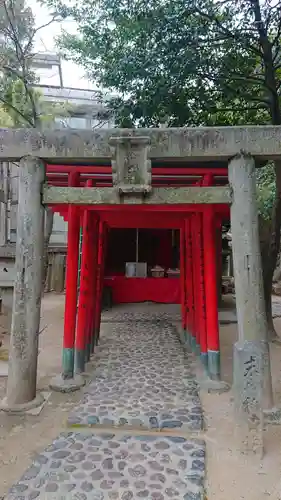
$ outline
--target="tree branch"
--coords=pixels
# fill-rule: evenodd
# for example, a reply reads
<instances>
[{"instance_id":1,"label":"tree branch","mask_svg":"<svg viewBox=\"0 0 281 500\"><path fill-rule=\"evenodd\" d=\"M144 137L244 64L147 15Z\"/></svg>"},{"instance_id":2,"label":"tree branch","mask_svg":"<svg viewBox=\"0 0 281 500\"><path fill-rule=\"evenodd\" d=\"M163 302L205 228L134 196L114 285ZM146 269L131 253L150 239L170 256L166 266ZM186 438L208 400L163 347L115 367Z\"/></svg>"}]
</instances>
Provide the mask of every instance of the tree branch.
<instances>
[{"instance_id":1,"label":"tree branch","mask_svg":"<svg viewBox=\"0 0 281 500\"><path fill-rule=\"evenodd\" d=\"M245 75L241 75L234 73L232 74L230 78L235 81L242 81L249 84L262 84L265 88L266 86L265 81L262 79L257 77L257 78L252 76L250 77ZM213 75L204 71L204 73L200 75L203 80L205 76L206 77L215 83L217 83L220 81L226 81L226 79L225 75Z\"/></svg>"},{"instance_id":2,"label":"tree branch","mask_svg":"<svg viewBox=\"0 0 281 500\"><path fill-rule=\"evenodd\" d=\"M12 37L15 48L18 61L21 66L22 71L22 75L18 74L17 73L17 77L20 78L24 85L26 93L29 99L32 111L33 118L35 128L39 123L39 118L37 112L36 105L32 91L29 87L29 83L27 79L27 75L26 62L25 54L20 41L16 32L16 30L12 20L10 16L9 9L7 8L6 1L4 1L4 7L8 22L12 31ZM13 18L15 19L15 15L12 4L11 9ZM9 71L13 71L11 67Z\"/></svg>"},{"instance_id":3,"label":"tree branch","mask_svg":"<svg viewBox=\"0 0 281 500\"><path fill-rule=\"evenodd\" d=\"M28 56L28 52L31 50L35 35L40 30L48 26L57 20L58 21L56 13L53 15L51 19L47 22L32 30L32 32L25 47L23 47L17 33L15 28L16 18L12 3L8 8L6 0L4 0L3 5L4 5L5 13L10 28L9 33L10 38L15 48L16 57L18 62L21 67L22 74L18 72L10 66L8 69L9 71L17 76L23 83L25 88L26 96L28 97L31 107L34 124L34 127L40 125L40 121L36 106L36 101L35 101L32 89L30 87L30 83L28 80L28 70L27 66Z\"/></svg>"},{"instance_id":4,"label":"tree branch","mask_svg":"<svg viewBox=\"0 0 281 500\"><path fill-rule=\"evenodd\" d=\"M31 120L30 120L19 110L8 101L5 99L0 95L0 101L7 107L11 109L20 116L33 128L34 128L34 126Z\"/></svg>"},{"instance_id":5,"label":"tree branch","mask_svg":"<svg viewBox=\"0 0 281 500\"><path fill-rule=\"evenodd\" d=\"M244 40L238 33L234 33L228 30L219 20L216 15L211 15L203 11L197 7L195 5L194 10L195 12L202 17L203 17L211 22L214 22L217 26L217 28L229 38L230 38L236 41L239 41L244 47L260 57L264 56L263 55L261 51L251 44L250 44L248 40Z\"/></svg>"},{"instance_id":6,"label":"tree branch","mask_svg":"<svg viewBox=\"0 0 281 500\"><path fill-rule=\"evenodd\" d=\"M32 31L32 35L30 37L28 42L25 47L24 52L25 57L30 50L31 50L32 44L34 40L35 35L42 29L46 28L54 22L59 22L60 20L61 19L56 19L57 15L53 15L52 19L48 22L42 25L41 25Z\"/></svg>"},{"instance_id":7,"label":"tree branch","mask_svg":"<svg viewBox=\"0 0 281 500\"><path fill-rule=\"evenodd\" d=\"M19 54L19 50L21 52L21 56L23 57L23 53L22 48L17 36L14 25L10 16L9 10L7 6L6 1L4 0L3 4L4 6L5 12L9 25L11 29L11 37L15 47L16 53L17 58L20 63L21 59L21 58ZM13 8L12 2L11 1L10 7L12 14L15 20L15 14Z\"/></svg>"},{"instance_id":8,"label":"tree branch","mask_svg":"<svg viewBox=\"0 0 281 500\"><path fill-rule=\"evenodd\" d=\"M276 35L271 43L274 48L275 45L278 46L280 50L280 47L281 29L281 12L279 15L278 26ZM273 61L275 60L276 56L280 51L279 51L278 50L273 59ZM278 8L281 9L281 6Z\"/></svg>"},{"instance_id":9,"label":"tree branch","mask_svg":"<svg viewBox=\"0 0 281 500\"><path fill-rule=\"evenodd\" d=\"M215 113L219 113L221 112L225 113L230 112L239 112L241 113L249 111L258 111L264 108L265 110L266 106L260 106L258 107L252 107L240 108L242 107L236 108L224 108L220 109L214 108L208 108L212 110L213 109Z\"/></svg>"},{"instance_id":10,"label":"tree branch","mask_svg":"<svg viewBox=\"0 0 281 500\"><path fill-rule=\"evenodd\" d=\"M36 109L36 106L34 97L32 93L32 89L30 87L29 89L29 84L25 75L20 73L15 69L11 67L7 66L3 66L3 69L10 72L16 76L17 78L23 82L25 89L26 95L29 99L30 104L32 109L33 122L33 126L35 127L40 124L39 123L39 116ZM22 114L21 112L22 116L25 116Z\"/></svg>"}]
</instances>

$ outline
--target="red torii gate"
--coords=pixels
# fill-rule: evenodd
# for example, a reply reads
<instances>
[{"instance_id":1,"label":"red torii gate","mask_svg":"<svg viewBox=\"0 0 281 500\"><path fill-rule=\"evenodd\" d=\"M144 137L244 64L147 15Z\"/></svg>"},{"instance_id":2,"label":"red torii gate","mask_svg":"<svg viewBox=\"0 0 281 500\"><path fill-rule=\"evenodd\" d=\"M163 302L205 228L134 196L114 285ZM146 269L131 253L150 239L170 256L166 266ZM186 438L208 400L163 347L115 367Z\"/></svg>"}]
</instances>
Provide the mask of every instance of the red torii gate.
<instances>
[{"instance_id":1,"label":"red torii gate","mask_svg":"<svg viewBox=\"0 0 281 500\"><path fill-rule=\"evenodd\" d=\"M169 205L167 210L167 205L99 205L94 207L90 205L77 206L75 205L50 205L53 211L60 213L68 223L65 318L64 329L62 378L72 380L74 375L85 371L85 366L99 338L102 295L108 228L160 228L180 230L180 258L181 302L183 339L200 357L207 374L214 380L220 380L220 354L217 283L217 267L221 257L221 248L217 246L216 230L221 227L222 219L229 218L229 206L225 204L211 205L202 204L190 205ZM175 187L202 186L206 187L223 186L228 184L228 175L227 168L191 166L152 166L152 187ZM46 168L47 183L53 186L86 187L111 187L113 183L111 165L70 165L48 164ZM79 298L78 295L78 271L80 226L83 233Z\"/></svg>"},{"instance_id":2,"label":"red torii gate","mask_svg":"<svg viewBox=\"0 0 281 500\"><path fill-rule=\"evenodd\" d=\"M208 368L212 377L217 377L219 360L217 326L216 290L214 229L216 225L216 214L228 213L225 204L230 206L238 328L238 341L234 346L234 388L235 404L241 416L247 422L258 430L263 428L262 411L273 407L266 318L259 244L258 213L256 194L255 165L281 158L281 127L268 126L264 127L226 127L167 129L58 130L40 131L34 129L0 130L0 157L2 161L19 161L19 195L14 295L6 397L0 408L6 411L24 411L42 403L42 398L36 391L38 347L44 247L44 220L45 206L51 205L67 216L70 229L69 240L67 308L71 329L65 331L65 338L70 342L65 350L63 374L54 384L58 390L65 391L75 389L84 383L82 376L71 377L74 372L74 345L76 341L76 358L85 357L85 343L88 353L98 335L100 314L102 275L107 228L125 221L149 224L150 217L178 227L181 231L182 307L185 338L191 339L193 346L200 344L203 359L208 357ZM112 188L110 171L100 172L99 180L74 170L68 180L68 171L56 177L56 172L48 171L49 181L58 185L46 185L46 164L76 164L82 161L91 169L91 162L105 168L112 164ZM77 277L79 227L83 223L84 236L81 287L78 328L76 333L73 310L77 300ZM174 172L179 166L208 167L206 171L193 171L188 180L184 172ZM228 167L229 184L225 186L226 176L212 170L222 164ZM208 378L205 387L223 387L223 383L212 383ZM87 266L92 247L96 249L93 254L92 269ZM119 221L114 211L125 216ZM173 173L159 170L172 167ZM80 183L83 187L69 187ZM67 205L67 213L62 209ZM206 314L203 304L205 298Z\"/></svg>"}]
</instances>

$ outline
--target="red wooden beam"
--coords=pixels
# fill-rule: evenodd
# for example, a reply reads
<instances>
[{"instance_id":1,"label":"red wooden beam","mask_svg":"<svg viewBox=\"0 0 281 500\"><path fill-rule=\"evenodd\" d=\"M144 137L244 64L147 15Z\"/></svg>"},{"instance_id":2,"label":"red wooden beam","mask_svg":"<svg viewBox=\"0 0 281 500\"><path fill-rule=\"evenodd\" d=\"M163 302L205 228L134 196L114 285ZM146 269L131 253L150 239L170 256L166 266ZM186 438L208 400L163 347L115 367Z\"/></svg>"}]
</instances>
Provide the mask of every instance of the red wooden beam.
<instances>
[{"instance_id":1,"label":"red wooden beam","mask_svg":"<svg viewBox=\"0 0 281 500\"><path fill-rule=\"evenodd\" d=\"M150 205L146 204L144 205L83 205L79 206L80 210L89 209L97 212L101 214L105 212L116 212L122 214L129 213L159 213L168 212L169 214L174 213L181 213L183 218L187 213L198 211L204 212L208 210L209 204L187 204L171 205L167 204L159 205ZM215 213L219 213L228 214L230 209L228 205L224 204L219 204L214 206ZM69 206L65 204L50 204L49 206L55 211L60 211L64 212Z\"/></svg>"},{"instance_id":2,"label":"red wooden beam","mask_svg":"<svg viewBox=\"0 0 281 500\"><path fill-rule=\"evenodd\" d=\"M203 175L211 173L218 176L228 176L228 168L192 167L185 166L185 167L163 167L158 168L156 167L152 167L152 175L168 176L189 175ZM53 165L47 164L46 171L56 173L67 173L71 172L76 171L82 174L90 173L93 174L111 174L112 170L111 166L87 165Z\"/></svg>"},{"instance_id":3,"label":"red wooden beam","mask_svg":"<svg viewBox=\"0 0 281 500\"><path fill-rule=\"evenodd\" d=\"M174 189L177 188L186 187L199 186L199 183L195 182L188 182L182 183L180 184L171 182L167 183L153 182L152 180L152 187L170 187ZM62 180L54 181L47 179L48 180L48 184L57 187L67 187L68 185L67 180L63 181ZM112 187L112 182L106 182L94 181L95 187ZM85 187L87 180L80 182L80 185L77 187Z\"/></svg>"},{"instance_id":4,"label":"red wooden beam","mask_svg":"<svg viewBox=\"0 0 281 500\"><path fill-rule=\"evenodd\" d=\"M159 175L199 175L203 175L211 173L214 175L228 176L228 172L227 168L217 168L195 167L189 167L187 166L178 168L171 167L161 168L152 167L152 174Z\"/></svg>"},{"instance_id":5,"label":"red wooden beam","mask_svg":"<svg viewBox=\"0 0 281 500\"><path fill-rule=\"evenodd\" d=\"M75 171L81 173L108 173L108 174L112 173L112 169L111 166L85 165L61 165L47 164L46 167L46 171L48 172L59 173L69 173Z\"/></svg>"},{"instance_id":6,"label":"red wooden beam","mask_svg":"<svg viewBox=\"0 0 281 500\"><path fill-rule=\"evenodd\" d=\"M162 221L158 219L154 220L150 220L149 218L141 220L142 219L137 218L129 220L130 221L113 220L109 217L104 217L103 215L102 220L105 221L109 227L114 228L124 228L155 229L179 229L183 224L183 219L167 219L166 221Z\"/></svg>"}]
</instances>

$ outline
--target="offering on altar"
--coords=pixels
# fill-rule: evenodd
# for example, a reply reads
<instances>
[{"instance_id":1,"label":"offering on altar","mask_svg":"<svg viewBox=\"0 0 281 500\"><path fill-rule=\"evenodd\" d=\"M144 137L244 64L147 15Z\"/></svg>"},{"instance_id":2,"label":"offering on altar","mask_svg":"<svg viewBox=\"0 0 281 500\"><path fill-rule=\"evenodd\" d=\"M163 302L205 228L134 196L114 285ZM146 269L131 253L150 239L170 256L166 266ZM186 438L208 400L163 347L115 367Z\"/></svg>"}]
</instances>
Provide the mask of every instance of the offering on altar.
<instances>
[{"instance_id":1,"label":"offering on altar","mask_svg":"<svg viewBox=\"0 0 281 500\"><path fill-rule=\"evenodd\" d=\"M180 275L180 270L178 268L174 269L169 268L166 273L169 278L178 278Z\"/></svg>"},{"instance_id":2,"label":"offering on altar","mask_svg":"<svg viewBox=\"0 0 281 500\"><path fill-rule=\"evenodd\" d=\"M155 267L151 269L151 273L152 277L164 277L165 273L165 269L160 266L155 266Z\"/></svg>"}]
</instances>

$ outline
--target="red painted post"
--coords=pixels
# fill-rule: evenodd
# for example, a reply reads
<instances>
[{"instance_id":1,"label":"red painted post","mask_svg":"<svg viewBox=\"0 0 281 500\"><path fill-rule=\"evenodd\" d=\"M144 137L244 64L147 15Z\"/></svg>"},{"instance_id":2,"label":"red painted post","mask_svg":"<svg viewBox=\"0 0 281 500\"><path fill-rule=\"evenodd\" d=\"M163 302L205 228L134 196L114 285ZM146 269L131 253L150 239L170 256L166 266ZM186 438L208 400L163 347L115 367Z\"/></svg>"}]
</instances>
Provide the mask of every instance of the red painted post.
<instances>
[{"instance_id":1,"label":"red painted post","mask_svg":"<svg viewBox=\"0 0 281 500\"><path fill-rule=\"evenodd\" d=\"M214 207L211 205L206 208L204 215L204 255L205 277L206 307L207 344L208 356L208 369L211 379L220 380L220 357L218 309L217 278L217 262L216 239L215 212Z\"/></svg>"},{"instance_id":2,"label":"red painted post","mask_svg":"<svg viewBox=\"0 0 281 500\"><path fill-rule=\"evenodd\" d=\"M199 354L200 344L200 320L199 313L200 315L199 304L199 263L198 259L199 255L198 229L198 220L197 213L193 213L191 217L191 231L192 239L191 243L192 247L192 264L193 274L192 272L193 280L193 309L194 313L193 320L193 333L191 341L191 346L193 351L197 354Z\"/></svg>"},{"instance_id":3,"label":"red painted post","mask_svg":"<svg viewBox=\"0 0 281 500\"><path fill-rule=\"evenodd\" d=\"M98 345L100 322L99 322L101 306L102 293L101 288L102 290L102 267L104 248L104 230L105 226L104 222L100 220L98 224L98 249L97 264L96 285L96 289L95 312L95 344Z\"/></svg>"},{"instance_id":4,"label":"red painted post","mask_svg":"<svg viewBox=\"0 0 281 500\"><path fill-rule=\"evenodd\" d=\"M90 223L90 211L84 208L82 227L82 250L80 276L80 285L78 307L77 328L75 342L75 373L81 373L85 371L85 363L87 360L87 356L86 352L88 343L88 329L90 298L90 269L91 249L90 234L91 230Z\"/></svg>"},{"instance_id":5,"label":"red painted post","mask_svg":"<svg viewBox=\"0 0 281 500\"><path fill-rule=\"evenodd\" d=\"M198 256L198 277L199 281L198 286L198 318L200 334L200 358L205 369L209 368L208 367L207 346L206 316L206 306L205 283L204 254L203 237L203 217L202 213L197 213L197 229L196 236L197 240Z\"/></svg>"},{"instance_id":6,"label":"red painted post","mask_svg":"<svg viewBox=\"0 0 281 500\"><path fill-rule=\"evenodd\" d=\"M78 264L79 258L80 217L80 208L74 205L69 205L68 210L68 226L67 247L66 270L66 291L65 306L64 329L63 345L62 378L65 379L71 379L74 375L74 349L76 325L77 297ZM74 187L79 185L79 174L75 173L69 173L69 186Z\"/></svg>"},{"instance_id":7,"label":"red painted post","mask_svg":"<svg viewBox=\"0 0 281 500\"><path fill-rule=\"evenodd\" d=\"M185 221L185 231L186 237L185 241L186 245L186 289L187 307L187 311L186 315L187 319L186 321L187 325L187 342L191 347L192 341L192 333L194 330L194 305L193 274L192 247L191 221L190 216L189 216Z\"/></svg>"},{"instance_id":8,"label":"red painted post","mask_svg":"<svg viewBox=\"0 0 281 500\"><path fill-rule=\"evenodd\" d=\"M101 264L103 248L102 245L102 240L103 222L99 219L98 226L98 234L97 249L98 247L97 256L97 262L95 282L95 288L96 296L95 294L94 313L94 340L95 338L94 344L98 346L98 337L99 339L98 330L98 322L99 306L99 302L100 292L99 294L100 286Z\"/></svg>"},{"instance_id":9,"label":"red painted post","mask_svg":"<svg viewBox=\"0 0 281 500\"><path fill-rule=\"evenodd\" d=\"M199 290L200 282L200 260L199 262L200 243L199 239L200 233L200 222L198 217L198 213L195 213L192 218L192 233L193 253L194 257L193 259L194 277L195 313L195 333L196 343L195 350L196 354L200 354L200 329L201 325L200 318L200 288Z\"/></svg>"},{"instance_id":10,"label":"red painted post","mask_svg":"<svg viewBox=\"0 0 281 500\"><path fill-rule=\"evenodd\" d=\"M91 265L90 269L91 281L91 295L89 315L89 335L88 335L90 347L90 354L94 352L95 342L95 334L96 314L97 288L98 259L99 229L99 220L97 216L94 212L91 212Z\"/></svg>"},{"instance_id":11,"label":"red painted post","mask_svg":"<svg viewBox=\"0 0 281 500\"><path fill-rule=\"evenodd\" d=\"M101 221L100 225L100 229L99 234L100 234L99 241L100 239L99 249L99 253L98 268L99 272L97 300L96 319L96 338L98 343L100 336L100 330L102 307L102 301L104 281L104 276L106 256L107 251L108 237L108 229L105 223Z\"/></svg>"},{"instance_id":12,"label":"red painted post","mask_svg":"<svg viewBox=\"0 0 281 500\"><path fill-rule=\"evenodd\" d=\"M188 284L189 282L189 278L188 257L188 219L184 219L184 232L185 254L185 294L186 300L185 315L185 319L186 331L185 338L188 345L189 343L190 320L189 302L190 303L189 293L190 293Z\"/></svg>"},{"instance_id":13,"label":"red painted post","mask_svg":"<svg viewBox=\"0 0 281 500\"><path fill-rule=\"evenodd\" d=\"M186 326L187 328L186 319L186 309L187 305L186 300L187 300L186 285L186 254L185 231L185 220L183 225L180 229L180 273L181 295L181 305L183 337L185 338L186 334Z\"/></svg>"},{"instance_id":14,"label":"red painted post","mask_svg":"<svg viewBox=\"0 0 281 500\"><path fill-rule=\"evenodd\" d=\"M223 273L222 264L222 222L221 217L218 213L217 215L216 222L216 238L217 260L217 283L218 303L218 307L222 306L221 305L222 299L222 271Z\"/></svg>"}]
</instances>

